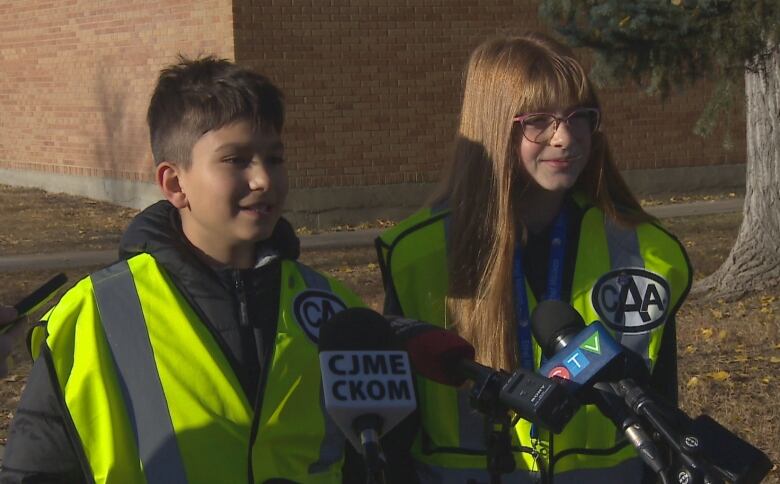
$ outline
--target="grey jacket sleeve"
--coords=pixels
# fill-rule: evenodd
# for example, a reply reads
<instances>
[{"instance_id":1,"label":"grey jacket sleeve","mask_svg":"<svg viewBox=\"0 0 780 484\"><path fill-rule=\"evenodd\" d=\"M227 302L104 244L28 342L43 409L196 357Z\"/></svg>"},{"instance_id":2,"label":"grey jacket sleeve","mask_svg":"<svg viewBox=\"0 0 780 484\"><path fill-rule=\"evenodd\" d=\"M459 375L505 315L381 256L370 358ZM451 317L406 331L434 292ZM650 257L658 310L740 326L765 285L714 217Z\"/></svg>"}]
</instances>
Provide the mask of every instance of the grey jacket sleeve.
<instances>
[{"instance_id":1,"label":"grey jacket sleeve","mask_svg":"<svg viewBox=\"0 0 780 484\"><path fill-rule=\"evenodd\" d=\"M0 473L0 484L18 483L83 483L92 481L84 455L63 400L51 362L49 351L45 348L34 364L11 425Z\"/></svg>"}]
</instances>

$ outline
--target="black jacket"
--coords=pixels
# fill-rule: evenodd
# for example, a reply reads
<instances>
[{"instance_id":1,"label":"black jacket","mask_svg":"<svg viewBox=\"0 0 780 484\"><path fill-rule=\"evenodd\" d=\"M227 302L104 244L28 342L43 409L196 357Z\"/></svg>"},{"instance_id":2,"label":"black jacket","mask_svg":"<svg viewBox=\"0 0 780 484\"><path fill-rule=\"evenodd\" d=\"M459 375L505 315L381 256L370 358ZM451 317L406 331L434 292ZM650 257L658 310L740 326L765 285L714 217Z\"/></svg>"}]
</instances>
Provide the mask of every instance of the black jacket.
<instances>
[{"instance_id":1,"label":"black jacket","mask_svg":"<svg viewBox=\"0 0 780 484\"><path fill-rule=\"evenodd\" d=\"M284 218L279 221L270 239L258 245L258 253L266 255L264 264L249 270L213 270L200 260L181 232L178 212L168 202L162 201L147 208L133 220L120 241L119 259L127 259L139 253L149 253L164 267L175 284L214 336L234 370L250 402L257 403L262 400L262 385L260 380L275 333L278 313L281 268L280 259L298 259L299 242L290 224ZM11 427L0 477L2 483L25 483L52 482L65 483L92 482L92 475L62 397L46 345L34 365ZM360 461L348 451L344 482L352 482L352 477L360 473ZM247 309L242 317L242 307Z\"/></svg>"}]
</instances>

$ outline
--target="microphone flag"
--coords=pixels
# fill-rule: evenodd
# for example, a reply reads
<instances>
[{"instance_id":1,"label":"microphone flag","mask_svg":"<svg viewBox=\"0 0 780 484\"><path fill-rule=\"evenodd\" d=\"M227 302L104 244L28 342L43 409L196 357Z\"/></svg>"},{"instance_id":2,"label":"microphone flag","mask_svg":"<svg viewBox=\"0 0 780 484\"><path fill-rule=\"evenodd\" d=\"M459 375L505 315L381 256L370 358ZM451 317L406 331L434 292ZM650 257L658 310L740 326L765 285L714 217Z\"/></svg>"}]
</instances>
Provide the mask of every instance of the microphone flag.
<instances>
[{"instance_id":1,"label":"microphone flag","mask_svg":"<svg viewBox=\"0 0 780 484\"><path fill-rule=\"evenodd\" d=\"M558 377L568 381L572 391L576 391L585 386L597 381L600 374L610 363L623 354L623 350L599 321L595 321L573 337L564 348L553 355L540 367L539 373L549 378Z\"/></svg>"},{"instance_id":2,"label":"microphone flag","mask_svg":"<svg viewBox=\"0 0 780 484\"><path fill-rule=\"evenodd\" d=\"M328 413L357 450L361 450L362 446L357 432L353 427L355 420L359 417L372 414L381 417L382 421L379 437L381 437L415 410L416 406L415 394L408 354L404 351L381 351L323 351L319 353L325 403Z\"/></svg>"}]
</instances>

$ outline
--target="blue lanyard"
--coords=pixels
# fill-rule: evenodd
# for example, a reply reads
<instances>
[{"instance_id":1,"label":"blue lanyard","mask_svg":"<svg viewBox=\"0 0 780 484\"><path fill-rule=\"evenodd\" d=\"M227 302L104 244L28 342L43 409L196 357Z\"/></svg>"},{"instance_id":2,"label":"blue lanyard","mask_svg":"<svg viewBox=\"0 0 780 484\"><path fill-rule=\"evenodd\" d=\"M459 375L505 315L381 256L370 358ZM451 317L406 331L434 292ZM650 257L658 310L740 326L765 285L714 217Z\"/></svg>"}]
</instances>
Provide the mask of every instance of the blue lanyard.
<instances>
[{"instance_id":1,"label":"blue lanyard","mask_svg":"<svg viewBox=\"0 0 780 484\"><path fill-rule=\"evenodd\" d=\"M515 294L515 309L517 317L517 333L520 361L521 367L531 370L535 369L534 365L530 325L529 306L526 290L525 278L522 263L522 253L520 243L514 250L513 271L513 286ZM561 299L563 271L565 252L567 225L566 209L562 209L555 219L551 234L547 289L543 299Z\"/></svg>"}]
</instances>

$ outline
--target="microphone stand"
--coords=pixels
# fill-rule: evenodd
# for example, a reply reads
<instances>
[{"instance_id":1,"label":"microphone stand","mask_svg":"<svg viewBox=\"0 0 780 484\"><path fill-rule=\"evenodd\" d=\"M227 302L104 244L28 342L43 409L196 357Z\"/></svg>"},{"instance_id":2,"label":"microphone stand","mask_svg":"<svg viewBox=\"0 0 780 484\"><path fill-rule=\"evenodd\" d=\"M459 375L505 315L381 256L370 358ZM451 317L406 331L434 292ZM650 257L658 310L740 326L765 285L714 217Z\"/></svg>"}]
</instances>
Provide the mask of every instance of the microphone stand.
<instances>
[{"instance_id":1,"label":"microphone stand","mask_svg":"<svg viewBox=\"0 0 780 484\"><path fill-rule=\"evenodd\" d=\"M487 463L487 469L490 475L491 484L501 484L501 475L514 471L516 465L511 449L511 437L509 431L511 427L511 419L506 415L485 415L486 437Z\"/></svg>"},{"instance_id":2,"label":"microphone stand","mask_svg":"<svg viewBox=\"0 0 780 484\"><path fill-rule=\"evenodd\" d=\"M666 421L668 416L663 412L655 401L630 379L626 379L614 384L613 388L624 398L626 403L634 413L645 418L650 424L658 436L662 438L668 449L672 451L679 461L676 481L693 484L725 482L721 480L717 480L712 476L708 465L696 458L680 445L681 440L673 428ZM669 473L674 470L670 464L666 463L658 473L664 482L669 482Z\"/></svg>"},{"instance_id":3,"label":"microphone stand","mask_svg":"<svg viewBox=\"0 0 780 484\"><path fill-rule=\"evenodd\" d=\"M481 384L475 384L470 391L471 406L485 416L485 428L487 467L490 477L491 484L501 484L501 474L511 473L515 470L516 464L512 452L510 430L512 426L512 420L507 407L500 403L499 396L501 389L501 383L496 372L481 380ZM472 367L472 362L465 361L460 364L466 368ZM472 371L483 371L477 365L473 365Z\"/></svg>"},{"instance_id":4,"label":"microphone stand","mask_svg":"<svg viewBox=\"0 0 780 484\"><path fill-rule=\"evenodd\" d=\"M664 483L671 482L678 482L682 484L716 484L728 482L738 482L742 484L760 483L772 467L768 457L762 452L748 443L738 438L712 419L704 415L693 420L680 410L657 402L630 379L625 379L611 385L635 415L643 417L651 426L670 452L672 462L665 463L657 473Z\"/></svg>"},{"instance_id":5,"label":"microphone stand","mask_svg":"<svg viewBox=\"0 0 780 484\"><path fill-rule=\"evenodd\" d=\"M353 424L356 432L360 437L363 458L366 475L366 484L386 484L385 469L387 465L386 459L379 440L379 431L383 422L380 416L373 414L369 414L357 418Z\"/></svg>"},{"instance_id":6,"label":"microphone stand","mask_svg":"<svg viewBox=\"0 0 780 484\"><path fill-rule=\"evenodd\" d=\"M591 390L592 395L584 394L586 403L594 403L602 414L609 418L624 435L636 450L638 455L649 469L655 473L663 476L662 472L666 466L663 457L654 440L648 435L638 417L626 404L616 389L610 383L596 383Z\"/></svg>"}]
</instances>

